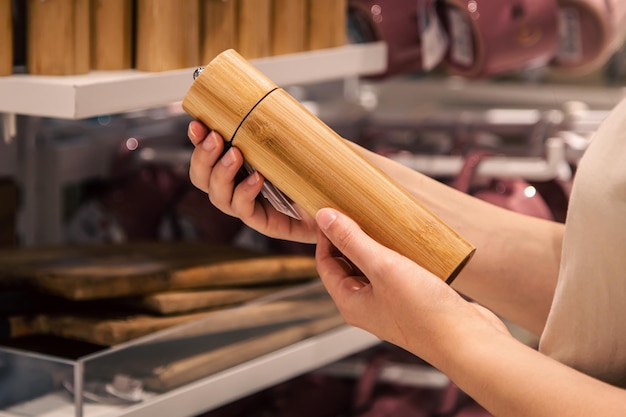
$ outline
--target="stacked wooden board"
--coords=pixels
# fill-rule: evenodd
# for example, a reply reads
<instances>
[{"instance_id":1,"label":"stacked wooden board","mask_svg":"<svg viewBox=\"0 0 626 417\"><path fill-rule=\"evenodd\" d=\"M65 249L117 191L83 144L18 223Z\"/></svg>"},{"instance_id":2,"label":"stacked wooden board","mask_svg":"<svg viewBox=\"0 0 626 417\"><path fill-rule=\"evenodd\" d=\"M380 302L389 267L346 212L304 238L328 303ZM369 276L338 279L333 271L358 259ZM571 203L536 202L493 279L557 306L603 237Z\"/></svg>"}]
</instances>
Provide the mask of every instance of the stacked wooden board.
<instances>
[{"instance_id":1,"label":"stacked wooden board","mask_svg":"<svg viewBox=\"0 0 626 417\"><path fill-rule=\"evenodd\" d=\"M15 337L36 334L47 334L109 346L129 341L166 328L202 319L243 304L316 280L315 263L313 257L301 255L263 254L235 247L198 243L141 243L68 247L52 247L0 250L0 287L6 301L0 312L4 317L4 336ZM315 317L316 308L324 315L329 311L328 299L313 303L309 310L302 304L293 301L291 305L274 302L266 304L264 312L250 313L259 316L274 311L273 315L258 318L277 322L290 320L303 314ZM254 322L247 318L241 324L243 328ZM280 306L285 309L281 314L275 312ZM11 293L16 301L11 308Z\"/></svg>"}]
</instances>

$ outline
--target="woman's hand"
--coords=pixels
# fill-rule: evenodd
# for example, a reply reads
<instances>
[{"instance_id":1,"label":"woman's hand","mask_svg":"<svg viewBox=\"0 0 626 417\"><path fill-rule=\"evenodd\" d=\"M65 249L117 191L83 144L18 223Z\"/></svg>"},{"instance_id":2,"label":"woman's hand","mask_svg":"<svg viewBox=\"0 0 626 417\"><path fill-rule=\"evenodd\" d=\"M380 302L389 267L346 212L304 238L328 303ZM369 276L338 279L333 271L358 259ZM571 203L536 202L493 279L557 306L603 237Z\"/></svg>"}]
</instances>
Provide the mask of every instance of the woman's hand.
<instances>
[{"instance_id":1,"label":"woman's hand","mask_svg":"<svg viewBox=\"0 0 626 417\"><path fill-rule=\"evenodd\" d=\"M241 152L233 146L222 156L224 149L224 141L218 133L210 130L199 121L192 121L188 128L188 135L195 148L191 158L190 171L190 179L195 186L208 194L211 203L226 214L239 218L250 227L270 237L306 243L315 243L317 225L315 221L298 207L296 207L303 220L297 220L276 211L266 199L257 197L263 185L264 178L257 172L250 175L242 181L237 184L235 177L243 165L243 158Z\"/></svg>"},{"instance_id":2,"label":"woman's hand","mask_svg":"<svg viewBox=\"0 0 626 417\"><path fill-rule=\"evenodd\" d=\"M456 347L468 329L509 334L506 327L495 315L482 307L467 301L441 280L408 259L374 241L360 229L356 223L336 210L326 208L319 211L316 218L320 229L316 254L317 268L324 284L347 323L366 330L383 339L400 346L427 360L436 360L441 349Z\"/></svg>"},{"instance_id":3,"label":"woman's hand","mask_svg":"<svg viewBox=\"0 0 626 417\"><path fill-rule=\"evenodd\" d=\"M350 324L364 329L419 356L446 374L465 392L476 400L495 416L519 417L534 416L539 417L597 415L616 417L626 415L626 391L596 380L543 355L513 338L504 325L493 313L459 296L451 287L411 261L372 240L351 219L335 210L326 208L317 212L316 219L320 228L316 256L318 271L327 289L345 320Z\"/></svg>"}]
</instances>

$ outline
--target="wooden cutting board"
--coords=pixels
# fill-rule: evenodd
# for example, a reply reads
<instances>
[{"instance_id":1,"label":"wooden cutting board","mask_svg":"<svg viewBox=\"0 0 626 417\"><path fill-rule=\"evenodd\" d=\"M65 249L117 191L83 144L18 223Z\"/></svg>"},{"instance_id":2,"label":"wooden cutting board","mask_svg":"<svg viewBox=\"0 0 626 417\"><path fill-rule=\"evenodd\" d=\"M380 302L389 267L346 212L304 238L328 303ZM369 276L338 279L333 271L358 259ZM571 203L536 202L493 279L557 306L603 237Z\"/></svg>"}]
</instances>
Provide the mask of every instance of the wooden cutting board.
<instances>
[{"instance_id":1,"label":"wooden cutting board","mask_svg":"<svg viewBox=\"0 0 626 417\"><path fill-rule=\"evenodd\" d=\"M93 343L104 346L112 346L185 323L197 322L196 324L168 336L170 338L178 338L219 333L229 331L249 329L261 326L297 321L336 314L335 306L329 298L319 298L311 300L289 300L249 305L231 309L163 317L144 315L124 316L112 314L108 315L79 316L66 314L50 315L42 314L31 317L13 317L8 319L4 325L10 329L11 337L20 337L33 334L50 335Z\"/></svg>"},{"instance_id":2,"label":"wooden cutting board","mask_svg":"<svg viewBox=\"0 0 626 417\"><path fill-rule=\"evenodd\" d=\"M183 242L167 243L149 243L52 248L18 249L0 250L0 281L6 286L19 284L44 292L74 300L85 300L126 297L150 294L167 291L234 286L247 286L271 283L284 283L297 282L317 276L314 257L309 256L264 254L230 246Z\"/></svg>"},{"instance_id":3,"label":"wooden cutting board","mask_svg":"<svg viewBox=\"0 0 626 417\"><path fill-rule=\"evenodd\" d=\"M247 302L288 288L292 286L279 285L279 286L240 287L220 288L204 290L178 291L173 291L146 295L146 296L128 299L122 303L131 307L141 309L154 314L166 315L186 313L202 310L220 308Z\"/></svg>"},{"instance_id":4,"label":"wooden cutting board","mask_svg":"<svg viewBox=\"0 0 626 417\"><path fill-rule=\"evenodd\" d=\"M213 350L186 358L155 368L151 376L143 378L144 387L154 392L165 392L179 387L199 379L227 369L279 349L332 329L345 323L339 315L319 318L310 322L293 325L259 336L241 341Z\"/></svg>"}]
</instances>

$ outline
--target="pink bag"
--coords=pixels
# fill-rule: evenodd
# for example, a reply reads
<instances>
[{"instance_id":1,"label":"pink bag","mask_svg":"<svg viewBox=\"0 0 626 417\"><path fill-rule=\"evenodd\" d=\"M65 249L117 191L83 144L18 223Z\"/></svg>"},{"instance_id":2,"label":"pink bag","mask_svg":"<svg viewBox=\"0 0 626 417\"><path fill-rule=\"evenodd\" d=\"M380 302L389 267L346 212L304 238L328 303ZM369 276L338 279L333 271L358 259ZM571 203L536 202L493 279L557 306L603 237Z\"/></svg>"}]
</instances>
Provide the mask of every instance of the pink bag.
<instances>
[{"instance_id":1,"label":"pink bag","mask_svg":"<svg viewBox=\"0 0 626 417\"><path fill-rule=\"evenodd\" d=\"M441 12L447 25L447 31L450 37L450 47L445 62L450 73L470 78L484 77L522 69L528 67L545 65L553 58L559 38L556 0L444 0L444 7Z\"/></svg>"},{"instance_id":2,"label":"pink bag","mask_svg":"<svg viewBox=\"0 0 626 417\"><path fill-rule=\"evenodd\" d=\"M622 0L558 0L559 10L559 22L561 33L560 41L554 58L551 63L552 68L574 74L584 74L600 68L623 43L626 19L626 3Z\"/></svg>"},{"instance_id":3,"label":"pink bag","mask_svg":"<svg viewBox=\"0 0 626 417\"><path fill-rule=\"evenodd\" d=\"M125 143L121 144L113 160L110 179L104 190L98 194L97 198L109 215L115 219L121 230L124 241L160 240L163 226L166 223L172 230L172 239L187 239L215 243L230 244L244 225L239 219L226 215L213 206L205 193L199 190L191 184L187 171L178 166L162 162L137 161L136 156L146 145L139 139L135 148L129 150Z\"/></svg>"},{"instance_id":4,"label":"pink bag","mask_svg":"<svg viewBox=\"0 0 626 417\"><path fill-rule=\"evenodd\" d=\"M477 190L472 190L472 185L476 170L482 160L494 153L487 151L473 151L466 156L464 164L461 170L452 185L456 189L473 195L478 198L501 207L520 213L549 220L553 220L552 212L536 189L523 179L492 179L487 187Z\"/></svg>"},{"instance_id":5,"label":"pink bag","mask_svg":"<svg viewBox=\"0 0 626 417\"><path fill-rule=\"evenodd\" d=\"M381 386L375 382L377 373L389 358L385 355L373 358L364 374L358 382L355 401L355 413L349 416L354 417L394 417L398 416L417 417L491 417L493 416L451 382L442 390L391 385Z\"/></svg>"},{"instance_id":6,"label":"pink bag","mask_svg":"<svg viewBox=\"0 0 626 417\"><path fill-rule=\"evenodd\" d=\"M422 42L418 20L418 2L423 1L432 6L433 0L349 0L348 7L349 27L354 41L361 42L385 41L387 47L388 54L387 69L384 73L369 78L384 78L395 75L422 71Z\"/></svg>"}]
</instances>

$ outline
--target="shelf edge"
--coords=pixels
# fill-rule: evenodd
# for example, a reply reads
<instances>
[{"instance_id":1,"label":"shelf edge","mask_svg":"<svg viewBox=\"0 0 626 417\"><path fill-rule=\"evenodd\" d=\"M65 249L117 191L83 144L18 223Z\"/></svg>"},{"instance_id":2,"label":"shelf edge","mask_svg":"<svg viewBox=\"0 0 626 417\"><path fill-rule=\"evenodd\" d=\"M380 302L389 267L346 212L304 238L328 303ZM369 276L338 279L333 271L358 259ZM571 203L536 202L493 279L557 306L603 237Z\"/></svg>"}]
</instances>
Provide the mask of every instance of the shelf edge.
<instances>
[{"instance_id":1,"label":"shelf edge","mask_svg":"<svg viewBox=\"0 0 626 417\"><path fill-rule=\"evenodd\" d=\"M195 68L155 73L142 72L133 70L98 72L75 76L38 76L19 74L0 78L0 113L67 119L79 119L167 105L182 100L193 80L192 75ZM384 71L386 64L386 45L382 42L363 44L352 44L341 47L251 60L253 64L280 86L315 83L355 76L376 74Z\"/></svg>"}]
</instances>

